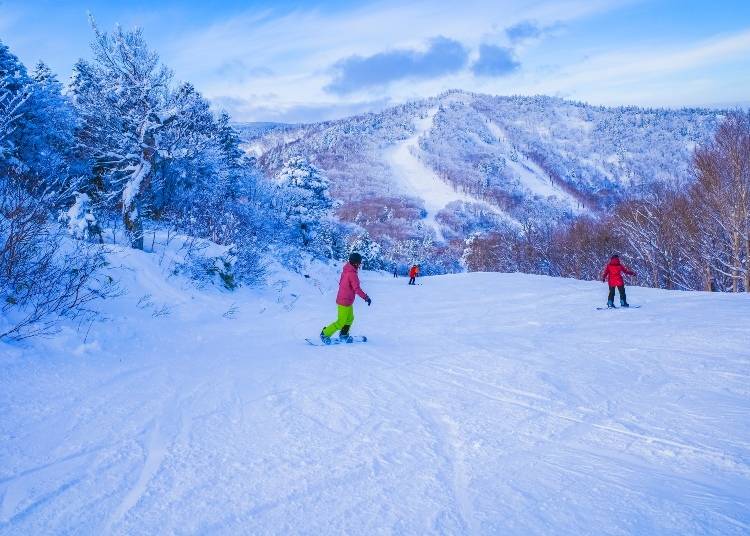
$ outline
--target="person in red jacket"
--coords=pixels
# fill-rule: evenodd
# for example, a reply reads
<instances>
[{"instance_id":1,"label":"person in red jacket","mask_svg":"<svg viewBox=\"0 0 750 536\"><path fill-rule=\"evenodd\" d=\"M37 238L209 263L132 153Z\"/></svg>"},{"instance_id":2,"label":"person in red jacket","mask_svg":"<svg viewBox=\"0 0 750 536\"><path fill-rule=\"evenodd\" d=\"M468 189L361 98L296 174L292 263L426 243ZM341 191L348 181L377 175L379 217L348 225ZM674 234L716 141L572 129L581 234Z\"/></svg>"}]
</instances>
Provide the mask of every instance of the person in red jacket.
<instances>
[{"instance_id":1,"label":"person in red jacket","mask_svg":"<svg viewBox=\"0 0 750 536\"><path fill-rule=\"evenodd\" d=\"M419 265L414 264L411 268L409 272L409 276L410 278L408 284L411 285L416 285L415 280L419 273Z\"/></svg>"},{"instance_id":2,"label":"person in red jacket","mask_svg":"<svg viewBox=\"0 0 750 536\"><path fill-rule=\"evenodd\" d=\"M624 282L622 274L635 275L635 272L630 269L620 262L618 255L613 255L603 271L601 278L603 282L608 282L609 288L607 307L611 308L615 307L614 305L615 287L619 291L621 307L629 307L626 297Z\"/></svg>"},{"instance_id":3,"label":"person in red jacket","mask_svg":"<svg viewBox=\"0 0 750 536\"><path fill-rule=\"evenodd\" d=\"M348 263L344 265L340 279L336 301L338 310L337 319L322 330L320 334L321 341L325 344L331 344L331 336L339 330L339 340L350 343L354 340L349 332L354 320L353 307L356 295L360 296L370 307L371 299L361 288L357 272L362 262L360 253L354 252L350 255Z\"/></svg>"}]
</instances>

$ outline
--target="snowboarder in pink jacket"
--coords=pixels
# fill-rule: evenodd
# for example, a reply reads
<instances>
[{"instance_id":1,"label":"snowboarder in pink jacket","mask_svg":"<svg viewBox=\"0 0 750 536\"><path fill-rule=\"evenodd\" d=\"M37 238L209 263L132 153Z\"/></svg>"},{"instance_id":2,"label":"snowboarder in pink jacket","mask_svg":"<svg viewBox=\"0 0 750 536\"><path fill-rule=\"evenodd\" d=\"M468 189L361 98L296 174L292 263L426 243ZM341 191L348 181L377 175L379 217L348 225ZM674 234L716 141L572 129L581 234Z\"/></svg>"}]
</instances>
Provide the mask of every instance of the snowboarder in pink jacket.
<instances>
[{"instance_id":1,"label":"snowboarder in pink jacket","mask_svg":"<svg viewBox=\"0 0 750 536\"><path fill-rule=\"evenodd\" d=\"M336 299L338 314L336 320L324 328L320 334L321 341L326 344L330 344L332 335L338 331L340 340L348 343L353 342L353 337L348 333L354 321L353 305L356 295L360 296L369 306L371 303L371 299L361 288L357 272L363 259L359 253L353 252L349 258L349 262L344 265L339 284L339 288Z\"/></svg>"}]
</instances>

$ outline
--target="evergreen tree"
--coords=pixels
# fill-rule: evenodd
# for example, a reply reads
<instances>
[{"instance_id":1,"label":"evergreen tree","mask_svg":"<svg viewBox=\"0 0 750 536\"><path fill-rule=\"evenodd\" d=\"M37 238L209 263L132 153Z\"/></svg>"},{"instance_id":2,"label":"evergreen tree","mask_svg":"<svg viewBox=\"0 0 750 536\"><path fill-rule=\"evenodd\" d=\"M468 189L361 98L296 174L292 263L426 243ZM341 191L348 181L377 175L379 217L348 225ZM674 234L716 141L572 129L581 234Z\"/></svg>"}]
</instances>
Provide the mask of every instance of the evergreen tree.
<instances>
[{"instance_id":1,"label":"evergreen tree","mask_svg":"<svg viewBox=\"0 0 750 536\"><path fill-rule=\"evenodd\" d=\"M241 166L245 163L245 155L240 146L241 141L237 132L230 124L231 120L230 116L224 111L222 111L216 121L217 139L227 164L231 168L235 169Z\"/></svg>"},{"instance_id":2,"label":"evergreen tree","mask_svg":"<svg viewBox=\"0 0 750 536\"><path fill-rule=\"evenodd\" d=\"M7 176L12 176L31 192L54 189L61 192L69 185L70 176L84 172L73 159L75 115L70 103L62 94L62 86L46 65L40 62L33 74L29 76L24 66L8 48L0 43L0 170Z\"/></svg>"},{"instance_id":3,"label":"evergreen tree","mask_svg":"<svg viewBox=\"0 0 750 536\"><path fill-rule=\"evenodd\" d=\"M334 205L329 193L329 182L319 169L309 163L301 157L293 157L285 163L278 176L280 204L285 213L286 217L302 247L310 249L321 228L329 223L332 217L332 209Z\"/></svg>"},{"instance_id":4,"label":"evergreen tree","mask_svg":"<svg viewBox=\"0 0 750 536\"><path fill-rule=\"evenodd\" d=\"M33 83L33 92L29 102L29 111L28 115L29 127L24 132L24 138L18 141L20 158L27 163L31 171L41 180L45 178L61 182L60 187L69 187L71 179L87 173L86 163L77 159L74 154L75 140L76 115L70 100L63 95L63 86L45 63L39 62L31 76Z\"/></svg>"},{"instance_id":5,"label":"evergreen tree","mask_svg":"<svg viewBox=\"0 0 750 536\"><path fill-rule=\"evenodd\" d=\"M180 214L191 207L204 201L196 198L215 193L225 195L221 184L226 180L227 168L222 155L218 140L217 126L208 103L190 83L180 85L170 96L168 105L172 115L172 120L160 133L160 148L149 191L145 194L158 216L165 212Z\"/></svg>"},{"instance_id":6,"label":"evergreen tree","mask_svg":"<svg viewBox=\"0 0 750 536\"><path fill-rule=\"evenodd\" d=\"M21 164L17 154L19 132L25 123L25 115L28 111L27 103L32 93L31 81L24 66L5 44L0 41L0 172L5 176L10 175L11 171Z\"/></svg>"},{"instance_id":7,"label":"evergreen tree","mask_svg":"<svg viewBox=\"0 0 750 536\"><path fill-rule=\"evenodd\" d=\"M379 243L372 240L368 232L365 232L356 238L350 243L349 252L358 252L362 257L364 267L371 270L380 269L384 268L384 262L382 256L382 249Z\"/></svg>"}]
</instances>

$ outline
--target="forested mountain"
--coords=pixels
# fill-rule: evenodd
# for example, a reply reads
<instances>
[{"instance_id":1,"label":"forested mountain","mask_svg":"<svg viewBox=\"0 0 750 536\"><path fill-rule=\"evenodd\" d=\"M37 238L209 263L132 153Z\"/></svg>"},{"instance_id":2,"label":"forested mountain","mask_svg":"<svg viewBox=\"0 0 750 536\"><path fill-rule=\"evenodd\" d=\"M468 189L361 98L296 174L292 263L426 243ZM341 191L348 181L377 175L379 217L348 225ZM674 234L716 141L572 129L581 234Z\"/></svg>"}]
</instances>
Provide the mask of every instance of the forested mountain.
<instances>
[{"instance_id":1,"label":"forested mountain","mask_svg":"<svg viewBox=\"0 0 750 536\"><path fill-rule=\"evenodd\" d=\"M402 105L384 111L341 120L251 133L245 129L245 146L271 176L292 156L303 156L329 177L333 196L342 202L336 213L344 220L358 223L379 239L419 238L426 231L437 241L467 237L471 232L492 227L494 221L518 222L528 218L564 217L584 213L597 214L652 183L687 183L692 179L691 162L694 147L709 140L725 112L705 109L677 110L597 107L550 97L500 97L455 91L435 97Z\"/></svg>"}]
</instances>

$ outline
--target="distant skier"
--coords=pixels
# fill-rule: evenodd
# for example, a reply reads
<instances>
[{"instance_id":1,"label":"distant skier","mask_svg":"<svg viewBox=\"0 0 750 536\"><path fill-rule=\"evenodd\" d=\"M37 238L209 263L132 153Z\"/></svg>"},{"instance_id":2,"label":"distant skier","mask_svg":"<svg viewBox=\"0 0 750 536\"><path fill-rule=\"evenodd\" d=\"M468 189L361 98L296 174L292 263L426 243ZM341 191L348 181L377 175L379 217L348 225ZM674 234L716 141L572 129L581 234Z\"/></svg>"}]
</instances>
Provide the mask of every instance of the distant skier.
<instances>
[{"instance_id":1,"label":"distant skier","mask_svg":"<svg viewBox=\"0 0 750 536\"><path fill-rule=\"evenodd\" d=\"M363 259L359 253L353 252L349 257L349 262L344 265L340 279L338 292L336 300L338 313L336 321L323 328L320 334L321 341L325 344L331 344L331 336L339 330L339 340L350 343L354 340L349 332L354 320L353 306L355 295L359 295L370 307L372 299L361 289L357 272Z\"/></svg>"},{"instance_id":2,"label":"distant skier","mask_svg":"<svg viewBox=\"0 0 750 536\"><path fill-rule=\"evenodd\" d=\"M609 262L604 269L601 278L604 283L608 281L609 289L607 308L614 308L615 287L619 292L621 307L630 307L626 299L625 286L622 274L635 275L635 273L619 261L619 256L615 254L611 258Z\"/></svg>"},{"instance_id":3,"label":"distant skier","mask_svg":"<svg viewBox=\"0 0 750 536\"><path fill-rule=\"evenodd\" d=\"M409 272L409 276L410 278L408 284L411 285L415 285L416 283L415 281L418 276L419 272L419 265L414 264L411 268Z\"/></svg>"},{"instance_id":4,"label":"distant skier","mask_svg":"<svg viewBox=\"0 0 750 536\"><path fill-rule=\"evenodd\" d=\"M398 277L398 268L396 267L394 267L393 272L393 277L396 278Z\"/></svg>"}]
</instances>

